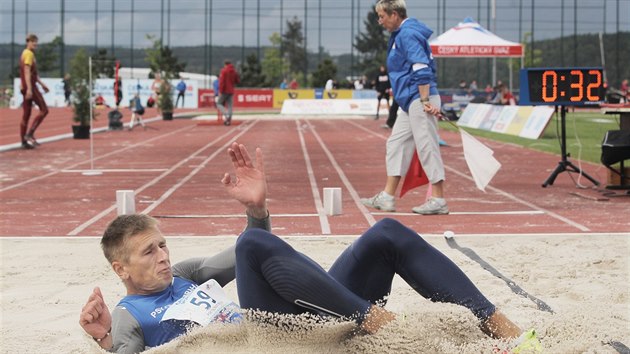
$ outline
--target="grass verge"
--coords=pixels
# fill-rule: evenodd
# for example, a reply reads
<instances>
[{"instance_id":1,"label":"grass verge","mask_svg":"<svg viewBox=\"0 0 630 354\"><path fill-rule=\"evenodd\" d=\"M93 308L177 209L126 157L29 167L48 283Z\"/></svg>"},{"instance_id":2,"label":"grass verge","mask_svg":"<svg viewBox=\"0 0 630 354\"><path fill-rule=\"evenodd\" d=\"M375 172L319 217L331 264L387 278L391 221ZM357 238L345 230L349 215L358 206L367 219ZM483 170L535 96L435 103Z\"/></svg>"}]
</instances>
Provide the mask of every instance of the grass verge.
<instances>
[{"instance_id":1,"label":"grass verge","mask_svg":"<svg viewBox=\"0 0 630 354\"><path fill-rule=\"evenodd\" d=\"M600 163L601 144L607 130L619 130L619 115L608 115L592 111L577 111L566 114L566 132L567 152L572 159ZM464 130L476 136L487 138L494 140L518 145L537 150L544 151L560 155L561 151L560 142L561 130L560 113L553 115L548 125L539 139L535 140L509 135L468 128ZM446 122L440 122L440 127L446 130L455 131L455 128Z\"/></svg>"}]
</instances>

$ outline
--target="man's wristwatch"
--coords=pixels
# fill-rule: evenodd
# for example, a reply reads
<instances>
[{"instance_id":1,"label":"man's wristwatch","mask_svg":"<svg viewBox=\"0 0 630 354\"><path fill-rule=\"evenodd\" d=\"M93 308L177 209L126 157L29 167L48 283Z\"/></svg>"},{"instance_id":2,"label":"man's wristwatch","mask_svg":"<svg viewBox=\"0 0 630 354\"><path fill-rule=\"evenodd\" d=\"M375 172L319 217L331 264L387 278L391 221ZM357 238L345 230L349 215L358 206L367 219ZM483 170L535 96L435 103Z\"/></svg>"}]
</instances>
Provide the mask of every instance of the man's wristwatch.
<instances>
[{"instance_id":1,"label":"man's wristwatch","mask_svg":"<svg viewBox=\"0 0 630 354\"><path fill-rule=\"evenodd\" d=\"M427 103L431 100L428 98L420 98L420 101L423 103Z\"/></svg>"}]
</instances>

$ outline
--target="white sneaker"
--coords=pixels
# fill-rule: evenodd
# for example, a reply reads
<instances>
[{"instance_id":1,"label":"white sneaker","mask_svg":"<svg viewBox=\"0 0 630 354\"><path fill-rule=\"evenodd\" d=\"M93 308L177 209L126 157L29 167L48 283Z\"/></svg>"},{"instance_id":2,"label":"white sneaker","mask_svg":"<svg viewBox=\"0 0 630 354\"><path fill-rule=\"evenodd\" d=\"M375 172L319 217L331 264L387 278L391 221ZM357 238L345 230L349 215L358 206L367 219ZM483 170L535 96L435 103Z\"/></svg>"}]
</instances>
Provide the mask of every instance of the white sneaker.
<instances>
[{"instance_id":1,"label":"white sneaker","mask_svg":"<svg viewBox=\"0 0 630 354\"><path fill-rule=\"evenodd\" d=\"M379 192L378 194L370 198L362 198L361 203L366 206L374 208L380 210L390 212L395 212L395 198L390 199L385 197L383 192Z\"/></svg>"},{"instance_id":2,"label":"white sneaker","mask_svg":"<svg viewBox=\"0 0 630 354\"><path fill-rule=\"evenodd\" d=\"M449 214L449 210L447 205L445 201L439 203L435 198L431 198L423 204L417 207L412 208L412 212L423 215L440 215Z\"/></svg>"}]
</instances>

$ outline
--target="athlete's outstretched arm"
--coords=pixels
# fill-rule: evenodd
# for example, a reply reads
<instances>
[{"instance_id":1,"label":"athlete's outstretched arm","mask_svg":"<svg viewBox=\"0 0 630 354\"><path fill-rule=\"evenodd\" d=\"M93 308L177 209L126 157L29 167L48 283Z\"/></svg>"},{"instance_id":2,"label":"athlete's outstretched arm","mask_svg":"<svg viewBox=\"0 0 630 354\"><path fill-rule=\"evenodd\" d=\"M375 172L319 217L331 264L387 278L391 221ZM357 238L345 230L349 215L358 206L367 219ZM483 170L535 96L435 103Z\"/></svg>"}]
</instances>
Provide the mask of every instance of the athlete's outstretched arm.
<instances>
[{"instance_id":1,"label":"athlete's outstretched arm","mask_svg":"<svg viewBox=\"0 0 630 354\"><path fill-rule=\"evenodd\" d=\"M266 200L267 194L266 176L264 170L263 154L260 148L256 148L256 160L254 164L245 145L234 142L228 150L228 154L234 166L234 178L229 173L225 173L222 182L228 193L247 208L247 214L255 218L262 219L268 217Z\"/></svg>"}]
</instances>

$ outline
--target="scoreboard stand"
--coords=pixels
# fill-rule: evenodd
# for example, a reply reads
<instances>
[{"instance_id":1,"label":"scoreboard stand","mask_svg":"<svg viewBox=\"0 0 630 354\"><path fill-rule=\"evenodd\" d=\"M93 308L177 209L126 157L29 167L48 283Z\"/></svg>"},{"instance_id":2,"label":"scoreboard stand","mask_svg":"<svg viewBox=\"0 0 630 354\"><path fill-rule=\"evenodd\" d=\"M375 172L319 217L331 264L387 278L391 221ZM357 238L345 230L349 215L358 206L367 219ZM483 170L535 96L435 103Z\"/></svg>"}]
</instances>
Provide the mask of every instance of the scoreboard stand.
<instances>
[{"instance_id":1,"label":"scoreboard stand","mask_svg":"<svg viewBox=\"0 0 630 354\"><path fill-rule=\"evenodd\" d=\"M605 93L602 68L525 68L520 71L520 105L545 105L559 107L561 124L561 160L548 178L542 184L543 189L553 184L557 176L563 172L575 172L585 177L595 185L600 186L599 182L569 161L566 146L566 118L567 106L595 106L604 103Z\"/></svg>"},{"instance_id":2,"label":"scoreboard stand","mask_svg":"<svg viewBox=\"0 0 630 354\"><path fill-rule=\"evenodd\" d=\"M557 176L562 172L574 172L579 174L591 181L594 185L599 186L600 184L598 181L583 171L568 160L568 154L566 150L566 113L568 109L564 106L560 106L561 128L561 160L558 164L555 169L542 185L543 188L553 184Z\"/></svg>"}]
</instances>

